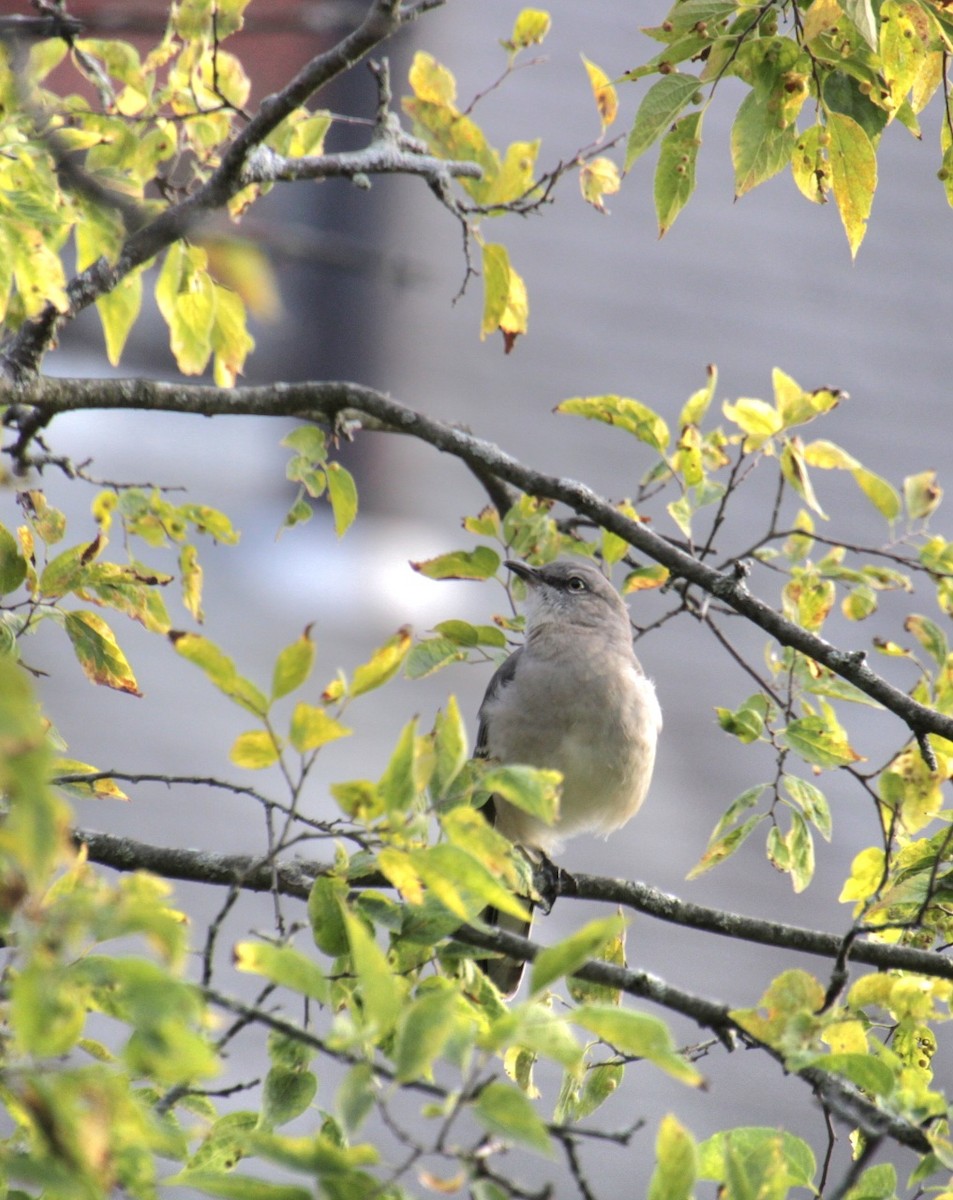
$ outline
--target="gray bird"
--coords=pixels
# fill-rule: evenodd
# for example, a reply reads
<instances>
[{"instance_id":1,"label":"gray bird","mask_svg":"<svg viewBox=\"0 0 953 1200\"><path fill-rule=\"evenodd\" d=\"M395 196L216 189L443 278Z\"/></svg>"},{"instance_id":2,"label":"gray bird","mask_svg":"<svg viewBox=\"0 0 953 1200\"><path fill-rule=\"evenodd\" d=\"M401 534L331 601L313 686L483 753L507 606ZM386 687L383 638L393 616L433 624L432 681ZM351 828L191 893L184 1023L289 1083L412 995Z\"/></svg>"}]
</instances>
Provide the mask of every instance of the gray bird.
<instances>
[{"instance_id":1,"label":"gray bird","mask_svg":"<svg viewBox=\"0 0 953 1200\"><path fill-rule=\"evenodd\" d=\"M560 771L563 777L559 816L552 827L495 796L492 800L494 826L535 859L557 852L567 838L583 831L607 835L624 825L639 810L649 788L662 719L654 688L634 654L628 610L618 592L593 564L582 560L562 560L537 568L509 560L505 566L528 584L525 642L495 671L481 705L476 754L508 764L523 764ZM484 962L484 969L503 994L511 995L518 989L523 964L502 957ZM531 924L489 908L483 914L485 922L527 937Z\"/></svg>"}]
</instances>

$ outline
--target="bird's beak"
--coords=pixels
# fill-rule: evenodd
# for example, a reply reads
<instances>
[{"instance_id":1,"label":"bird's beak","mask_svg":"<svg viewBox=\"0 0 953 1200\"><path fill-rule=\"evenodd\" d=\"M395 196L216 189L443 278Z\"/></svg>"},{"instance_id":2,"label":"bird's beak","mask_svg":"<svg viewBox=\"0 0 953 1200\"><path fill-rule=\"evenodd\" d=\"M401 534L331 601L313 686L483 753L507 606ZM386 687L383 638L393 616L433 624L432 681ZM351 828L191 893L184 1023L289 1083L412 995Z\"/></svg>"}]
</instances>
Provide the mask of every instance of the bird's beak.
<instances>
[{"instance_id":1,"label":"bird's beak","mask_svg":"<svg viewBox=\"0 0 953 1200\"><path fill-rule=\"evenodd\" d=\"M532 587L536 586L539 582L538 573L536 569L524 563L514 560L507 560L503 563L510 571L517 575Z\"/></svg>"}]
</instances>

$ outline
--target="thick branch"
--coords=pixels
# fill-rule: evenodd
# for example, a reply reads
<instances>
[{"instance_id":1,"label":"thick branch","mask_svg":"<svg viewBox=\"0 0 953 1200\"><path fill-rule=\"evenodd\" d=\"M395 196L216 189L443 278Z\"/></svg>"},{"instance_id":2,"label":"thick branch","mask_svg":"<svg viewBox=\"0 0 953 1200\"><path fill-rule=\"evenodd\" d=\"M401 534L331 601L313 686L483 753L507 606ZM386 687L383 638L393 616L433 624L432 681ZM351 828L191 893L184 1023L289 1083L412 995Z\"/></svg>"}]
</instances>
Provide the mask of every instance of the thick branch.
<instances>
[{"instance_id":1,"label":"thick branch","mask_svg":"<svg viewBox=\"0 0 953 1200\"><path fill-rule=\"evenodd\" d=\"M711 908L689 902L638 882L575 873L571 876L560 876L556 893L622 905L662 920L686 927L764 945L836 960L843 951L845 940L842 936ZM953 979L953 961L935 952L890 944L864 941L854 938L850 945L847 960L884 969L907 970L940 978Z\"/></svg>"},{"instance_id":2,"label":"thick branch","mask_svg":"<svg viewBox=\"0 0 953 1200\"><path fill-rule=\"evenodd\" d=\"M636 549L722 601L780 642L801 652L848 681L902 719L919 738L931 732L953 741L953 718L921 704L865 666L863 651L842 651L823 638L791 622L748 591L742 579L701 562L638 521L630 519L584 484L529 468L490 442L410 409L373 389L345 382L303 383L229 389L169 384L142 380L89 380L39 379L19 389L0 384L0 401L35 408L34 424L43 425L59 413L95 409L140 409L211 415L292 416L335 423L345 417L359 422L368 417L373 427L411 435L466 462L473 470L496 477L531 494L556 500L623 538Z\"/></svg>"},{"instance_id":3,"label":"thick branch","mask_svg":"<svg viewBox=\"0 0 953 1200\"><path fill-rule=\"evenodd\" d=\"M165 877L223 886L237 885L248 891L268 892L276 887L284 895L306 900L315 877L331 870L324 864L302 861L273 863L272 859L242 855L225 855L199 850L162 847L107 833L80 829L73 832L76 843L87 845L92 861L120 870L146 869ZM574 876L576 887L561 878L559 894L620 904L665 921L758 944L796 951L836 960L843 950L843 938L836 935L759 919L686 902L640 883L581 874ZM953 979L953 961L934 952L855 939L850 947L849 960L883 969L907 970L932 977ZM374 875L351 881L357 886L389 887L387 879ZM501 934L503 941L485 942L486 948L502 949L507 936L515 947L525 947L525 940ZM493 938L498 936L474 930L474 937ZM719 1014L713 1009L706 1015L716 1021ZM477 939L472 944L485 945Z\"/></svg>"},{"instance_id":4,"label":"thick branch","mask_svg":"<svg viewBox=\"0 0 953 1200\"><path fill-rule=\"evenodd\" d=\"M177 878L238 886L259 892L277 888L285 894L306 899L311 881L322 869L312 864L274 864L264 859L149 846L136 841L80 829L74 833L75 840L88 846L91 859L123 870L148 869ZM677 1012L703 1027L711 1029L730 1047L737 1036L751 1043L755 1040L731 1017L727 1005L674 987L653 974L592 960L573 973L581 979L609 986ZM864 1130L867 1137L886 1136L923 1154L930 1149L928 1140L918 1127L882 1111L851 1086L822 1071L807 1068L797 1072L841 1119ZM497 951L524 962L532 962L541 948L527 939L503 931L461 926L453 935L456 940L481 949ZM767 1044L755 1043L784 1066L783 1056Z\"/></svg>"}]
</instances>

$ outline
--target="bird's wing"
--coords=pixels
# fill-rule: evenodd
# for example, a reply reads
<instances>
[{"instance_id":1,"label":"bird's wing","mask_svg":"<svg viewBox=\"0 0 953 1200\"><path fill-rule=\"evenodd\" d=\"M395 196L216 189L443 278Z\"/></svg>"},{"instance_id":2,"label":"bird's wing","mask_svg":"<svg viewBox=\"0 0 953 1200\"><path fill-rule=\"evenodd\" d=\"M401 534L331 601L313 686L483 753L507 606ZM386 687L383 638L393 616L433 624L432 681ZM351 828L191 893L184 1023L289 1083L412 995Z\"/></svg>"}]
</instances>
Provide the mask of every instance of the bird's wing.
<instances>
[{"instance_id":1,"label":"bird's wing","mask_svg":"<svg viewBox=\"0 0 953 1200\"><path fill-rule=\"evenodd\" d=\"M514 678L519 660L522 654L522 648L519 648L504 661L491 678L479 710L480 721L474 753L474 757L487 758L488 754L489 739L485 712L488 705Z\"/></svg>"}]
</instances>

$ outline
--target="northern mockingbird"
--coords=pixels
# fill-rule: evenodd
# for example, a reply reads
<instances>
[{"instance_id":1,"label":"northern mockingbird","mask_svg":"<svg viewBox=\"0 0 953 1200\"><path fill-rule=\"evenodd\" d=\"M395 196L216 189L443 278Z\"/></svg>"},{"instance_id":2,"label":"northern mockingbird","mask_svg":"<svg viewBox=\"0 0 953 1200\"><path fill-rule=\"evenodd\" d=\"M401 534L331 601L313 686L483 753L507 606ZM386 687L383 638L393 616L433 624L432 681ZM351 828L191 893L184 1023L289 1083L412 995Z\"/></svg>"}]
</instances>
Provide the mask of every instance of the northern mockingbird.
<instances>
[{"instance_id":1,"label":"northern mockingbird","mask_svg":"<svg viewBox=\"0 0 953 1200\"><path fill-rule=\"evenodd\" d=\"M537 569L512 560L504 565L528 584L528 602L525 641L494 673L481 706L476 755L504 762L559 770L563 777L558 820L551 827L496 796L492 800L494 826L536 860L559 850L565 839L583 831L607 835L624 825L640 808L649 787L662 719L653 684L647 679L633 651L629 613L618 592L593 564L580 560L560 560ZM522 974L522 964L503 958L484 962L486 972L504 995L515 993ZM531 924L488 908L483 920L514 933L528 935Z\"/></svg>"}]
</instances>

